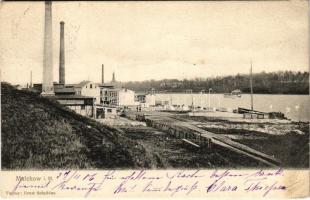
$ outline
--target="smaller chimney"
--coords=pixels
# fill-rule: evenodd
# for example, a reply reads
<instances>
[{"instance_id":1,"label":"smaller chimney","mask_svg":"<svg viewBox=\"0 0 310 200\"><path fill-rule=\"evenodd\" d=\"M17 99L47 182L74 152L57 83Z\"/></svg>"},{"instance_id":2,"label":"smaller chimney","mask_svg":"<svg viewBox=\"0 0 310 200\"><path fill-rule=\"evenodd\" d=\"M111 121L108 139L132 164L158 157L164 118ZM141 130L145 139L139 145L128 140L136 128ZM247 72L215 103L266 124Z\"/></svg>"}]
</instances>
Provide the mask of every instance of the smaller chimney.
<instances>
[{"instance_id":1,"label":"smaller chimney","mask_svg":"<svg viewBox=\"0 0 310 200\"><path fill-rule=\"evenodd\" d=\"M112 77L112 82L116 82L115 76L115 72L113 72Z\"/></svg>"},{"instance_id":2,"label":"smaller chimney","mask_svg":"<svg viewBox=\"0 0 310 200\"><path fill-rule=\"evenodd\" d=\"M102 77L101 83L104 84L104 64L102 64L102 76L101 79Z\"/></svg>"}]
</instances>

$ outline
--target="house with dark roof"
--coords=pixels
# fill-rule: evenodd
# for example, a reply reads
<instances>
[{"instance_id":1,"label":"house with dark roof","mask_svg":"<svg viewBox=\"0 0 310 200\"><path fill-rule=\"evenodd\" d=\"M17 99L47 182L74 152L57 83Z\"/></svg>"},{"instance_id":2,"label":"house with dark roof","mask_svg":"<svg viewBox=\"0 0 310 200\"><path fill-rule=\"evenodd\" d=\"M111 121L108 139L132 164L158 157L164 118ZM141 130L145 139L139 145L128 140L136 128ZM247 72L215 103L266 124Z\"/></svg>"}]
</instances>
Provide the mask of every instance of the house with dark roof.
<instances>
[{"instance_id":1,"label":"house with dark roof","mask_svg":"<svg viewBox=\"0 0 310 200\"><path fill-rule=\"evenodd\" d=\"M88 97L92 97L96 99L96 104L100 104L100 89L98 84L91 81L83 81L77 84L70 84L66 85L60 84L54 84L54 89L55 95L59 96L64 95L78 95Z\"/></svg>"}]
</instances>

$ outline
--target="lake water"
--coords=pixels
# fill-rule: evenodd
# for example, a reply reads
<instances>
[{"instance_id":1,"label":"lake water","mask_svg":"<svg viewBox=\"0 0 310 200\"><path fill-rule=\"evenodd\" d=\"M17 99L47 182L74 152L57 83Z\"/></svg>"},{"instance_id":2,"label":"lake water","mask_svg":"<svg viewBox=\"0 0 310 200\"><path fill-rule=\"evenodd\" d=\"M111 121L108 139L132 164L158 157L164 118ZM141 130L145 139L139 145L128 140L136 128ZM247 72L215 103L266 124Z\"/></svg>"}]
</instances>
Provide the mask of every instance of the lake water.
<instances>
[{"instance_id":1,"label":"lake water","mask_svg":"<svg viewBox=\"0 0 310 200\"><path fill-rule=\"evenodd\" d=\"M254 94L253 97L254 106L254 110L269 112L273 111L276 112L280 112L284 113L286 117L295 121L310 121L310 106L309 95L276 95ZM192 105L192 98L195 107L209 107L209 94L174 94L156 94L156 101L167 101L172 102L173 105ZM242 94L242 97L233 99L231 98L224 98L224 94L210 94L210 103L211 107L224 107L230 109L236 109L239 107L246 108L250 109L251 105L251 94Z\"/></svg>"}]
</instances>

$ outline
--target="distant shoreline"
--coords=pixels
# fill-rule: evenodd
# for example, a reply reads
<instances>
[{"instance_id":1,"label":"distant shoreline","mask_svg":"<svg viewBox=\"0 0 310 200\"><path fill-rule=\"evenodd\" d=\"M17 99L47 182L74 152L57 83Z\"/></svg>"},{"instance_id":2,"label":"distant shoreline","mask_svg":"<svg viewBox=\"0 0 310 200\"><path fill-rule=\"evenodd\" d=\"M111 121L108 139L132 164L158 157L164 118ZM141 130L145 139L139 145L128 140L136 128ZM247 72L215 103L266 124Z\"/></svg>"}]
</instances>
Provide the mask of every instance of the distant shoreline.
<instances>
[{"instance_id":1,"label":"distant shoreline","mask_svg":"<svg viewBox=\"0 0 310 200\"><path fill-rule=\"evenodd\" d=\"M304 96L308 96L309 94L310 93L306 94L297 94L293 93L289 94L285 93L255 93L252 95L291 95ZM165 92L157 91L159 92L155 92L155 94L200 94L202 93L196 92L191 93L179 92ZM213 93L215 92L211 93L212 94L217 94L222 95L227 94L229 93ZM136 91L136 93L147 93L144 91ZM250 93L243 93L240 95L250 95ZM203 94L207 94L207 95L210 93L206 92L208 93L203 93Z\"/></svg>"}]
</instances>

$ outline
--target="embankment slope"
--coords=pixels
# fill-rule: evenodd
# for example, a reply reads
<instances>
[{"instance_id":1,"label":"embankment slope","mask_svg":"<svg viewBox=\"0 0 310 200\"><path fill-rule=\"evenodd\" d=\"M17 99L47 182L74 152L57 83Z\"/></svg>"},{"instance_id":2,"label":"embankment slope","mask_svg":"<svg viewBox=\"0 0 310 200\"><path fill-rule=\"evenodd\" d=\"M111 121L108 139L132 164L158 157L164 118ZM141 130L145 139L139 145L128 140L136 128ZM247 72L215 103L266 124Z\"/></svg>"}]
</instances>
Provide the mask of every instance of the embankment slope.
<instances>
[{"instance_id":1,"label":"embankment slope","mask_svg":"<svg viewBox=\"0 0 310 200\"><path fill-rule=\"evenodd\" d=\"M1 149L2 169L57 169L61 168L80 169L135 168L150 168L152 164L143 146L128 138L119 130L101 124L91 119L81 116L66 108L54 101L37 95L30 92L18 90L6 83L1 83Z\"/></svg>"}]
</instances>

